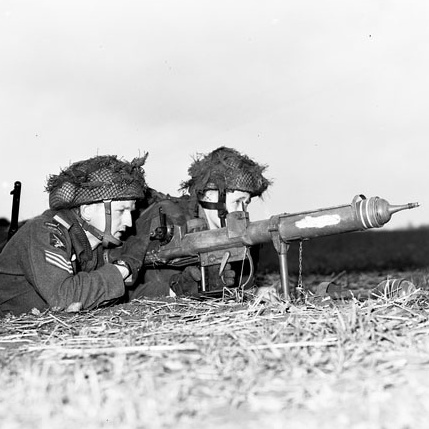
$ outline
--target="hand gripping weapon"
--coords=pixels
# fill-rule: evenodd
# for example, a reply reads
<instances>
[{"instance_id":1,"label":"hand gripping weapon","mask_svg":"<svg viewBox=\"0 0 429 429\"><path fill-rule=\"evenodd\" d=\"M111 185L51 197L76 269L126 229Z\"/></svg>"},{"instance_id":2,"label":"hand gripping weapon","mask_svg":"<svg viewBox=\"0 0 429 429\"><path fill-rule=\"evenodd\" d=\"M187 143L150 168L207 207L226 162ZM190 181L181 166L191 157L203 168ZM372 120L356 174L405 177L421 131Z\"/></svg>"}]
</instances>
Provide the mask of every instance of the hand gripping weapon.
<instances>
[{"instance_id":1,"label":"hand gripping weapon","mask_svg":"<svg viewBox=\"0 0 429 429\"><path fill-rule=\"evenodd\" d=\"M302 241L318 237L377 228L381 227L389 221L395 212L418 207L419 203L410 203L403 205L391 205L385 200L378 197L372 197L368 199L362 195L356 195L351 204L297 213L275 215L268 219L253 222L249 221L248 213L244 211L231 212L227 216L227 226L219 229L188 233L182 227L174 225L167 225L165 215L160 212L160 224L156 229L155 239L159 241L159 245L145 256L144 265L149 266L161 265L175 267L200 263L204 280L204 267L217 264L223 265L228 261L233 262L244 258L249 247L255 245L272 241L278 255L282 291L285 297L289 299L293 295L288 280L287 253L288 243L295 241ZM202 291L207 290L203 281Z\"/></svg>"}]
</instances>

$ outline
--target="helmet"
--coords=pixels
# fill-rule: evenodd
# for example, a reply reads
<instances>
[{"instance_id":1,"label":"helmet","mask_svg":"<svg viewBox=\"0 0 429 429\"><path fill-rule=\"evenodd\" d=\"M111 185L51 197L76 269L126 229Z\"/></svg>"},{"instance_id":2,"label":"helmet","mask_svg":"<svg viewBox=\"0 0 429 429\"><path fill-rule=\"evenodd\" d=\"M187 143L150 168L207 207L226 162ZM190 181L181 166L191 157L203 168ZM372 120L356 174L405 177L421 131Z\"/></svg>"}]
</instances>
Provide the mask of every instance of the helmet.
<instances>
[{"instance_id":1,"label":"helmet","mask_svg":"<svg viewBox=\"0 0 429 429\"><path fill-rule=\"evenodd\" d=\"M143 166L148 156L147 152L143 157L134 159L130 162L118 160L116 156L98 156L74 163L58 175L52 175L48 178L46 189L49 194L49 203L51 210L71 209L82 205L103 202L105 210L105 231L101 231L85 221L78 215L80 226L103 242L103 246L107 247L112 244L118 246L122 242L112 235L111 228L111 200L133 200L145 198L146 187Z\"/></svg>"},{"instance_id":2,"label":"helmet","mask_svg":"<svg viewBox=\"0 0 429 429\"><path fill-rule=\"evenodd\" d=\"M267 189L271 182L262 175L267 167L258 164L245 155L241 154L235 149L225 147L221 147L206 155L199 154L189 168L188 172L191 177L189 180L181 183L181 190L186 190L192 195L199 197L207 190L217 190L221 193L238 190L248 192L251 197L260 196Z\"/></svg>"},{"instance_id":3,"label":"helmet","mask_svg":"<svg viewBox=\"0 0 429 429\"><path fill-rule=\"evenodd\" d=\"M67 168L61 171L59 175L50 175L47 181L46 190L49 194L49 205L52 210L68 209L85 204L90 204L107 200L131 200L144 198L146 187L143 166L148 156L147 152L143 157L134 159L130 162L117 159L115 155L98 156L74 163Z\"/></svg>"}]
</instances>

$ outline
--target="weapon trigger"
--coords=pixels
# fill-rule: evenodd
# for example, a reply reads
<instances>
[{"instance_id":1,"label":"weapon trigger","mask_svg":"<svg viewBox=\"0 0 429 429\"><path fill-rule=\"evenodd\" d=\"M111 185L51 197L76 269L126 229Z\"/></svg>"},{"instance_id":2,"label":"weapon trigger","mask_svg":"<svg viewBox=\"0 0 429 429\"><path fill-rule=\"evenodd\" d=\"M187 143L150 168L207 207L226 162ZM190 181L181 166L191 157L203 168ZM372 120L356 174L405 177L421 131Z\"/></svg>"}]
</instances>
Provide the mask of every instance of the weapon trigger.
<instances>
[{"instance_id":1,"label":"weapon trigger","mask_svg":"<svg viewBox=\"0 0 429 429\"><path fill-rule=\"evenodd\" d=\"M231 255L229 251L228 251L223 255L219 270L219 276L222 276L225 269L225 267L228 262L229 258Z\"/></svg>"}]
</instances>

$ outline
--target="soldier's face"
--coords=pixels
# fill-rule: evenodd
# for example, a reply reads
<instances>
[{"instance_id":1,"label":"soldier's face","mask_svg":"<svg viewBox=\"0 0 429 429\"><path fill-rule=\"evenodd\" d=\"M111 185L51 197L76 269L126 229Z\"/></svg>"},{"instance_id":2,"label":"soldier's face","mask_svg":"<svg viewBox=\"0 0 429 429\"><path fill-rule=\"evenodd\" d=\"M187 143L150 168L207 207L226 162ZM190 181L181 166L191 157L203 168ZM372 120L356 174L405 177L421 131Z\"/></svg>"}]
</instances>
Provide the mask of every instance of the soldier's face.
<instances>
[{"instance_id":1,"label":"soldier's face","mask_svg":"<svg viewBox=\"0 0 429 429\"><path fill-rule=\"evenodd\" d=\"M251 201L250 193L241 191L235 191L231 192L226 192L226 208L229 214L230 212L246 210ZM204 210L209 224L210 229L220 228L221 226L220 219L217 210ZM218 191L207 191L204 200L212 202L218 202Z\"/></svg>"},{"instance_id":2,"label":"soldier's face","mask_svg":"<svg viewBox=\"0 0 429 429\"><path fill-rule=\"evenodd\" d=\"M132 226L132 212L135 208L135 200L128 200L124 201L111 201L111 233L115 238L119 239L126 228ZM105 230L106 221L105 216L105 209L103 203L97 203L92 205L93 209L89 223L101 231Z\"/></svg>"},{"instance_id":3,"label":"soldier's face","mask_svg":"<svg viewBox=\"0 0 429 429\"><path fill-rule=\"evenodd\" d=\"M249 192L238 191L234 191L226 193L226 206L228 213L232 212L237 211L247 210L247 206L251 203L251 198Z\"/></svg>"}]
</instances>

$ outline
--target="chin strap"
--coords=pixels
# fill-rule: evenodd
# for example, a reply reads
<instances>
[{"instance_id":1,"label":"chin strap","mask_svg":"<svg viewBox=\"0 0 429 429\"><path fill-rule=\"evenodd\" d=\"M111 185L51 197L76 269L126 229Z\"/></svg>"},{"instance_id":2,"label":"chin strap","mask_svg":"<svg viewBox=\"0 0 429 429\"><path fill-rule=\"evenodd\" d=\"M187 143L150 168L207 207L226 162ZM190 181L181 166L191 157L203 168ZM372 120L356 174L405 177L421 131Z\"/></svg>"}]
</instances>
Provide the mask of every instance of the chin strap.
<instances>
[{"instance_id":1,"label":"chin strap","mask_svg":"<svg viewBox=\"0 0 429 429\"><path fill-rule=\"evenodd\" d=\"M219 191L219 195L218 202L199 201L199 203L204 209L213 210L217 210L219 219L220 219L221 227L225 227L226 225L226 217L228 213L227 209L226 208L226 193L224 189L223 191Z\"/></svg>"},{"instance_id":2,"label":"chin strap","mask_svg":"<svg viewBox=\"0 0 429 429\"><path fill-rule=\"evenodd\" d=\"M122 244L122 242L111 234L111 200L104 200L105 216L105 228L104 232L102 232L84 220L83 219L81 224L82 228L90 233L95 236L98 240L102 241L103 246L107 247L111 244L118 246Z\"/></svg>"}]
</instances>

